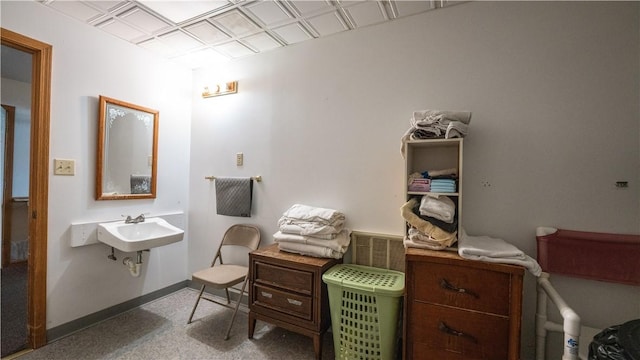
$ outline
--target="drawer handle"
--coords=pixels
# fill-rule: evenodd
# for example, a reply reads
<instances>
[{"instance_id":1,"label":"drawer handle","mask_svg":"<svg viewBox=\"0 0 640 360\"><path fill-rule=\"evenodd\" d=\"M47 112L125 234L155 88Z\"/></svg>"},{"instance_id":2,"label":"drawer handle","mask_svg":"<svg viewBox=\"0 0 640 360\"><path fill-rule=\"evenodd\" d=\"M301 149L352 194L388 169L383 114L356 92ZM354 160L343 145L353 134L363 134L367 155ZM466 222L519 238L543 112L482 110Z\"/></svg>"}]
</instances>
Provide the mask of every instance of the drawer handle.
<instances>
[{"instance_id":1,"label":"drawer handle","mask_svg":"<svg viewBox=\"0 0 640 360\"><path fill-rule=\"evenodd\" d=\"M440 322L438 327L440 331L450 335L461 337L464 337L474 342L475 343L477 343L477 339L473 336L456 330L451 328L444 323L445 322Z\"/></svg>"},{"instance_id":2,"label":"drawer handle","mask_svg":"<svg viewBox=\"0 0 640 360\"><path fill-rule=\"evenodd\" d=\"M452 291L464 294L467 294L476 298L480 298L479 297L475 292L468 290L464 288L459 288L455 286L450 283L445 279L441 279L440 284L441 288Z\"/></svg>"},{"instance_id":3,"label":"drawer handle","mask_svg":"<svg viewBox=\"0 0 640 360\"><path fill-rule=\"evenodd\" d=\"M302 301L287 298L288 302L291 304L298 306L302 305Z\"/></svg>"},{"instance_id":4,"label":"drawer handle","mask_svg":"<svg viewBox=\"0 0 640 360\"><path fill-rule=\"evenodd\" d=\"M261 293L263 297L270 298L272 298L273 295L270 293L269 293L262 291Z\"/></svg>"}]
</instances>

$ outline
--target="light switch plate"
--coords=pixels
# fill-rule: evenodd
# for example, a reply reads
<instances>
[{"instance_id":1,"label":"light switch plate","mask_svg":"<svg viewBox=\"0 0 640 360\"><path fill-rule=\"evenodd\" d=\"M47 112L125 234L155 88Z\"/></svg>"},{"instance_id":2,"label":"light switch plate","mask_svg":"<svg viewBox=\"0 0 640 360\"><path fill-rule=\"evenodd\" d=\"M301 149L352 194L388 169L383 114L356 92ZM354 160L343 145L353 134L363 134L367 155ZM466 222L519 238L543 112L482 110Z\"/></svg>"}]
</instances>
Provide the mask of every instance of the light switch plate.
<instances>
[{"instance_id":1,"label":"light switch plate","mask_svg":"<svg viewBox=\"0 0 640 360\"><path fill-rule=\"evenodd\" d=\"M75 173L75 160L63 159L54 159L54 175L74 175Z\"/></svg>"},{"instance_id":2,"label":"light switch plate","mask_svg":"<svg viewBox=\"0 0 640 360\"><path fill-rule=\"evenodd\" d=\"M236 165L238 166L242 166L243 164L243 152L242 154L241 152L236 154Z\"/></svg>"}]
</instances>

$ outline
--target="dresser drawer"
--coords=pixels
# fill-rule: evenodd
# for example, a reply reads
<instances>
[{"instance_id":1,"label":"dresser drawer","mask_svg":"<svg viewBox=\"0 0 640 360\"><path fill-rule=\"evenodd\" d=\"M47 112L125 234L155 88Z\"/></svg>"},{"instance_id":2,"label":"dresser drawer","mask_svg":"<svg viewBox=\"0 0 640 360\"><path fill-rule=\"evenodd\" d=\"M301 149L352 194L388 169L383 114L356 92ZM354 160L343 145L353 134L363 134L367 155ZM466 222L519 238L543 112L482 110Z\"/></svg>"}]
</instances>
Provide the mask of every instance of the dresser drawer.
<instances>
[{"instance_id":1,"label":"dresser drawer","mask_svg":"<svg viewBox=\"0 0 640 360\"><path fill-rule=\"evenodd\" d=\"M306 320L312 320L312 299L311 297L285 291L281 291L271 287L258 285L256 284L253 289L255 296L255 305L264 307Z\"/></svg>"},{"instance_id":2,"label":"dresser drawer","mask_svg":"<svg viewBox=\"0 0 640 360\"><path fill-rule=\"evenodd\" d=\"M255 273L254 278L255 283L274 286L308 295L313 295L314 275L312 272L305 271L279 266L277 266L262 262L256 262L254 269Z\"/></svg>"},{"instance_id":3,"label":"dresser drawer","mask_svg":"<svg viewBox=\"0 0 640 360\"><path fill-rule=\"evenodd\" d=\"M413 339L412 349L413 359L483 359L492 360L507 359L509 346L509 319L505 317L452 308L444 306L413 302L412 315L408 320L409 330Z\"/></svg>"},{"instance_id":4,"label":"dresser drawer","mask_svg":"<svg viewBox=\"0 0 640 360\"><path fill-rule=\"evenodd\" d=\"M510 301L510 274L480 269L472 269L461 266L437 263L420 262L411 264L414 266L413 272L417 278L411 283L414 300L432 303L508 316L510 311L509 307Z\"/></svg>"}]
</instances>

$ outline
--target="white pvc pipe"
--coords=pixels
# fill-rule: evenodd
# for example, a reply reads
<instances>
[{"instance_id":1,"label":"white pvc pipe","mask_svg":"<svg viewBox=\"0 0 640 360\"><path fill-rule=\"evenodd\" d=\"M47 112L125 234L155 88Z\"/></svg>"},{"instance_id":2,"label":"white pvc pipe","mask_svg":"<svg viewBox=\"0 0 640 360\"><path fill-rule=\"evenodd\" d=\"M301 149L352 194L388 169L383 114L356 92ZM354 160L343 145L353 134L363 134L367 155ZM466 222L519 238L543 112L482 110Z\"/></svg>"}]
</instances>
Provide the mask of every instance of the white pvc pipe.
<instances>
[{"instance_id":1,"label":"white pvc pipe","mask_svg":"<svg viewBox=\"0 0 640 360\"><path fill-rule=\"evenodd\" d=\"M536 236L544 236L552 234L558 231L558 229L557 228L549 227L537 227L536 230Z\"/></svg>"},{"instance_id":2,"label":"white pvc pipe","mask_svg":"<svg viewBox=\"0 0 640 360\"><path fill-rule=\"evenodd\" d=\"M556 306L560 312L563 319L563 325L562 329L564 333L564 348L562 360L579 360L578 353L580 329L581 319L566 303L559 294L553 287L549 281L549 274L543 272L537 281L539 288L543 290ZM553 323L546 322L544 326L553 330ZM546 309L544 313L546 319Z\"/></svg>"},{"instance_id":3,"label":"white pvc pipe","mask_svg":"<svg viewBox=\"0 0 640 360\"><path fill-rule=\"evenodd\" d=\"M537 287L537 301L535 325L536 327L536 360L545 360L545 356L547 329L544 327L547 322L547 296L544 290L538 282ZM548 278L548 274L544 272L539 276Z\"/></svg>"}]
</instances>

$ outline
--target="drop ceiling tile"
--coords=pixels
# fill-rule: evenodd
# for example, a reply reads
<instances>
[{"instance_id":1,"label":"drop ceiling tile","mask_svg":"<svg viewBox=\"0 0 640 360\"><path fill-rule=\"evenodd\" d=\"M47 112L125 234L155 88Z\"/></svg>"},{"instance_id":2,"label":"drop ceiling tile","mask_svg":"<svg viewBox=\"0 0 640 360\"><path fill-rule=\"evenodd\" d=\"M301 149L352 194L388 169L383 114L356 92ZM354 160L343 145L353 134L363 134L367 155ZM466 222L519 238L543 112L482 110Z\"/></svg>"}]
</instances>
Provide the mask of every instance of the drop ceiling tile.
<instances>
[{"instance_id":1,"label":"drop ceiling tile","mask_svg":"<svg viewBox=\"0 0 640 360\"><path fill-rule=\"evenodd\" d=\"M285 40L287 44L291 44L299 42L306 40L311 39L311 37L303 28L299 23L295 23L278 28L272 30L275 32Z\"/></svg>"},{"instance_id":2,"label":"drop ceiling tile","mask_svg":"<svg viewBox=\"0 0 640 360\"><path fill-rule=\"evenodd\" d=\"M176 60L192 69L218 64L226 62L230 60L230 58L212 49L203 49L177 57L172 59Z\"/></svg>"},{"instance_id":3,"label":"drop ceiling tile","mask_svg":"<svg viewBox=\"0 0 640 360\"><path fill-rule=\"evenodd\" d=\"M435 8L435 1L423 0L421 1L395 1L395 4L398 11L398 17L402 17L411 15L430 10Z\"/></svg>"},{"instance_id":4,"label":"drop ceiling tile","mask_svg":"<svg viewBox=\"0 0 640 360\"><path fill-rule=\"evenodd\" d=\"M152 15L146 11L138 7L133 8L122 13L117 16L123 19L129 23L134 25L146 31L151 34L158 32L169 27L169 24L156 17Z\"/></svg>"},{"instance_id":5,"label":"drop ceiling tile","mask_svg":"<svg viewBox=\"0 0 640 360\"><path fill-rule=\"evenodd\" d=\"M333 8L331 4L326 1L315 1L302 0L298 1L290 1L290 3L295 9L299 14L305 16L314 13L319 12Z\"/></svg>"},{"instance_id":6,"label":"drop ceiling tile","mask_svg":"<svg viewBox=\"0 0 640 360\"><path fill-rule=\"evenodd\" d=\"M162 42L154 38L137 44L144 48L162 56L168 56L173 54L176 52L173 48Z\"/></svg>"},{"instance_id":7,"label":"drop ceiling tile","mask_svg":"<svg viewBox=\"0 0 640 360\"><path fill-rule=\"evenodd\" d=\"M246 6L245 9L252 13L256 18L264 24L268 26L272 26L274 24L291 19L292 19L291 15L279 5L279 2L271 1L263 1L250 6Z\"/></svg>"},{"instance_id":8,"label":"drop ceiling tile","mask_svg":"<svg viewBox=\"0 0 640 360\"><path fill-rule=\"evenodd\" d=\"M226 29L236 36L240 36L245 35L256 32L262 29L237 10L233 10L222 14L213 18L216 22L220 24Z\"/></svg>"},{"instance_id":9,"label":"drop ceiling tile","mask_svg":"<svg viewBox=\"0 0 640 360\"><path fill-rule=\"evenodd\" d=\"M258 34L252 35L242 39L244 41L255 48L261 52L267 51L281 46L281 44L279 43L266 33L260 33Z\"/></svg>"},{"instance_id":10,"label":"drop ceiling tile","mask_svg":"<svg viewBox=\"0 0 640 360\"><path fill-rule=\"evenodd\" d=\"M229 56L239 57L339 32L357 27L380 23L398 17L402 17L440 8L470 2L451 0L404 0L37 0L36 2L96 27L118 37L160 54L165 54L169 58L206 48L219 55L212 46L217 46Z\"/></svg>"},{"instance_id":11,"label":"drop ceiling tile","mask_svg":"<svg viewBox=\"0 0 640 360\"><path fill-rule=\"evenodd\" d=\"M54 1L48 4L50 6L61 12L84 22L86 22L95 17L102 15L103 13L96 9L81 2L77 1Z\"/></svg>"},{"instance_id":12,"label":"drop ceiling tile","mask_svg":"<svg viewBox=\"0 0 640 360\"><path fill-rule=\"evenodd\" d=\"M255 53L243 45L236 41L232 41L232 42L218 46L213 48L218 51L231 57L236 58L253 54Z\"/></svg>"},{"instance_id":13,"label":"drop ceiling tile","mask_svg":"<svg viewBox=\"0 0 640 360\"><path fill-rule=\"evenodd\" d=\"M221 42L226 41L231 38L222 31L206 21L197 23L184 28L189 32L194 35L207 44L217 44Z\"/></svg>"},{"instance_id":14,"label":"drop ceiling tile","mask_svg":"<svg viewBox=\"0 0 640 360\"><path fill-rule=\"evenodd\" d=\"M111 19L96 25L99 28L125 40L130 41L145 35L144 33L136 29L135 29L124 23L114 19Z\"/></svg>"},{"instance_id":15,"label":"drop ceiling tile","mask_svg":"<svg viewBox=\"0 0 640 360\"><path fill-rule=\"evenodd\" d=\"M345 9L351 16L354 21L356 26L359 27L365 26L382 22L386 20L385 15L379 5L377 1L365 1L356 5L349 7Z\"/></svg>"},{"instance_id":16,"label":"drop ceiling tile","mask_svg":"<svg viewBox=\"0 0 640 360\"><path fill-rule=\"evenodd\" d=\"M201 15L207 13L220 10L231 5L230 1L218 1L214 0L202 1L194 1L190 0L174 1L142 0L141 3L165 17L176 23L179 23L184 21Z\"/></svg>"},{"instance_id":17,"label":"drop ceiling tile","mask_svg":"<svg viewBox=\"0 0 640 360\"><path fill-rule=\"evenodd\" d=\"M328 35L342 31L348 30L348 28L340 16L337 12L332 12L327 14L321 15L313 18L309 18L308 21L318 33L322 36Z\"/></svg>"},{"instance_id":18,"label":"drop ceiling tile","mask_svg":"<svg viewBox=\"0 0 640 360\"><path fill-rule=\"evenodd\" d=\"M106 12L109 11L114 11L123 7L127 5L129 3L126 1L91 1L91 5L93 5Z\"/></svg>"},{"instance_id":19,"label":"drop ceiling tile","mask_svg":"<svg viewBox=\"0 0 640 360\"><path fill-rule=\"evenodd\" d=\"M169 46L179 51L183 51L190 50L203 45L203 44L182 32L182 31L177 30L166 34L160 35L158 38L163 42Z\"/></svg>"}]
</instances>

